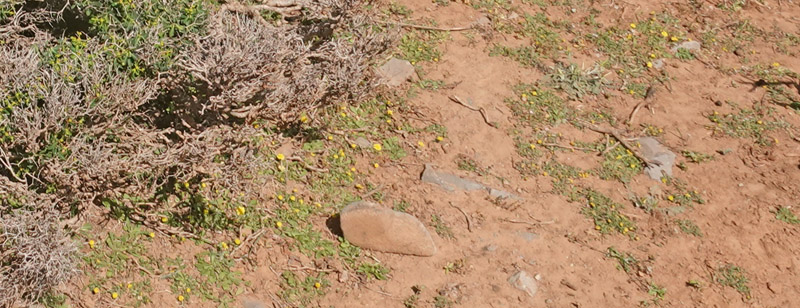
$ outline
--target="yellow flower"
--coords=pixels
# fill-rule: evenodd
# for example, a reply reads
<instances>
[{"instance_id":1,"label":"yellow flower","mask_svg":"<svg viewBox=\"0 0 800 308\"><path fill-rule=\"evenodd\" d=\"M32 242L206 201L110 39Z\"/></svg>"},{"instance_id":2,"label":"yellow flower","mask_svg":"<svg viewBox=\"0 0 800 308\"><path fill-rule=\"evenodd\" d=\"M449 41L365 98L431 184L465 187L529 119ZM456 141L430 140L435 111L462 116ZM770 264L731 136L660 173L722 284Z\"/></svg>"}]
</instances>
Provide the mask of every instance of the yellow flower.
<instances>
[{"instance_id":1,"label":"yellow flower","mask_svg":"<svg viewBox=\"0 0 800 308\"><path fill-rule=\"evenodd\" d=\"M236 213L239 215L244 215L246 211L245 207L241 206L240 206L236 208Z\"/></svg>"},{"instance_id":2,"label":"yellow flower","mask_svg":"<svg viewBox=\"0 0 800 308\"><path fill-rule=\"evenodd\" d=\"M669 32L663 31L662 30L661 34L663 37L667 37L669 36L668 33Z\"/></svg>"},{"instance_id":3,"label":"yellow flower","mask_svg":"<svg viewBox=\"0 0 800 308\"><path fill-rule=\"evenodd\" d=\"M278 194L277 199L282 201L283 199L284 201L284 196L283 195L279 195Z\"/></svg>"},{"instance_id":4,"label":"yellow flower","mask_svg":"<svg viewBox=\"0 0 800 308\"><path fill-rule=\"evenodd\" d=\"M276 155L276 159L279 161L281 161L285 159L285 155L280 153Z\"/></svg>"},{"instance_id":5,"label":"yellow flower","mask_svg":"<svg viewBox=\"0 0 800 308\"><path fill-rule=\"evenodd\" d=\"M315 206L319 208L323 207L322 206L321 203L317 203L319 202L315 203Z\"/></svg>"},{"instance_id":6,"label":"yellow flower","mask_svg":"<svg viewBox=\"0 0 800 308\"><path fill-rule=\"evenodd\" d=\"M393 111L389 109L387 109L386 113L388 116L392 116L393 115Z\"/></svg>"},{"instance_id":7,"label":"yellow flower","mask_svg":"<svg viewBox=\"0 0 800 308\"><path fill-rule=\"evenodd\" d=\"M422 141L418 141L418 143L417 143L419 147L425 147L425 143Z\"/></svg>"},{"instance_id":8,"label":"yellow flower","mask_svg":"<svg viewBox=\"0 0 800 308\"><path fill-rule=\"evenodd\" d=\"M303 124L304 123L308 122L308 117L306 115L302 115L300 118L300 120Z\"/></svg>"},{"instance_id":9,"label":"yellow flower","mask_svg":"<svg viewBox=\"0 0 800 308\"><path fill-rule=\"evenodd\" d=\"M354 149L358 146L355 144L350 144L350 147Z\"/></svg>"},{"instance_id":10,"label":"yellow flower","mask_svg":"<svg viewBox=\"0 0 800 308\"><path fill-rule=\"evenodd\" d=\"M227 250L228 248L228 246L226 242L222 242L221 241L220 246L223 250Z\"/></svg>"},{"instance_id":11,"label":"yellow flower","mask_svg":"<svg viewBox=\"0 0 800 308\"><path fill-rule=\"evenodd\" d=\"M95 241L94 240L90 240L89 239L88 244L90 248L94 248L95 244Z\"/></svg>"},{"instance_id":12,"label":"yellow flower","mask_svg":"<svg viewBox=\"0 0 800 308\"><path fill-rule=\"evenodd\" d=\"M204 188L206 188L207 185L204 181L202 184L201 182L201 187Z\"/></svg>"},{"instance_id":13,"label":"yellow flower","mask_svg":"<svg viewBox=\"0 0 800 308\"><path fill-rule=\"evenodd\" d=\"M289 199L291 200L289 201L296 201L296 197L293 195L291 195Z\"/></svg>"},{"instance_id":14,"label":"yellow flower","mask_svg":"<svg viewBox=\"0 0 800 308\"><path fill-rule=\"evenodd\" d=\"M317 289L321 288L321 284L318 282L317 281L314 285L315 288Z\"/></svg>"},{"instance_id":15,"label":"yellow flower","mask_svg":"<svg viewBox=\"0 0 800 308\"><path fill-rule=\"evenodd\" d=\"M92 293L94 294L98 294L100 291L101 290L97 287L96 287L92 289Z\"/></svg>"},{"instance_id":16,"label":"yellow flower","mask_svg":"<svg viewBox=\"0 0 800 308\"><path fill-rule=\"evenodd\" d=\"M757 123L758 124L760 125L764 123L760 120L758 120Z\"/></svg>"},{"instance_id":17,"label":"yellow flower","mask_svg":"<svg viewBox=\"0 0 800 308\"><path fill-rule=\"evenodd\" d=\"M545 171L541 174L544 176L548 176L549 175L548 172Z\"/></svg>"},{"instance_id":18,"label":"yellow flower","mask_svg":"<svg viewBox=\"0 0 800 308\"><path fill-rule=\"evenodd\" d=\"M177 298L177 299L179 302L183 302L185 298L183 295L179 295Z\"/></svg>"},{"instance_id":19,"label":"yellow flower","mask_svg":"<svg viewBox=\"0 0 800 308\"><path fill-rule=\"evenodd\" d=\"M333 140L333 136L327 136L327 140Z\"/></svg>"},{"instance_id":20,"label":"yellow flower","mask_svg":"<svg viewBox=\"0 0 800 308\"><path fill-rule=\"evenodd\" d=\"M780 64L778 62L774 62L773 61L772 66L778 68L776 67L780 67Z\"/></svg>"},{"instance_id":21,"label":"yellow flower","mask_svg":"<svg viewBox=\"0 0 800 308\"><path fill-rule=\"evenodd\" d=\"M373 144L373 148L377 151L381 151L382 149L382 145L380 144L375 143L377 144Z\"/></svg>"},{"instance_id":22,"label":"yellow flower","mask_svg":"<svg viewBox=\"0 0 800 308\"><path fill-rule=\"evenodd\" d=\"M647 62L646 64L648 68L652 68L653 66L652 62Z\"/></svg>"},{"instance_id":23,"label":"yellow flower","mask_svg":"<svg viewBox=\"0 0 800 308\"><path fill-rule=\"evenodd\" d=\"M656 58L656 55L652 53L650 55L651 58Z\"/></svg>"},{"instance_id":24,"label":"yellow flower","mask_svg":"<svg viewBox=\"0 0 800 308\"><path fill-rule=\"evenodd\" d=\"M534 144L530 144L530 148L533 149L537 148L536 147L536 145Z\"/></svg>"},{"instance_id":25,"label":"yellow flower","mask_svg":"<svg viewBox=\"0 0 800 308\"><path fill-rule=\"evenodd\" d=\"M537 142L538 144L542 144L544 142L540 139L538 139Z\"/></svg>"},{"instance_id":26,"label":"yellow flower","mask_svg":"<svg viewBox=\"0 0 800 308\"><path fill-rule=\"evenodd\" d=\"M151 238L154 238L155 237L155 233L153 232L151 232L147 235Z\"/></svg>"},{"instance_id":27,"label":"yellow flower","mask_svg":"<svg viewBox=\"0 0 800 308\"><path fill-rule=\"evenodd\" d=\"M126 289L131 289L133 285L131 284L133 283L128 283L126 287L128 288Z\"/></svg>"},{"instance_id":28,"label":"yellow flower","mask_svg":"<svg viewBox=\"0 0 800 308\"><path fill-rule=\"evenodd\" d=\"M235 239L233 240L235 241L233 241L235 245L239 245L241 244L241 240L237 238ZM191 290L187 288L187 293Z\"/></svg>"},{"instance_id":29,"label":"yellow flower","mask_svg":"<svg viewBox=\"0 0 800 308\"><path fill-rule=\"evenodd\" d=\"M277 223L276 221L276 227L278 228L282 228L282 224L283 226L282 222L278 221Z\"/></svg>"},{"instance_id":30,"label":"yellow flower","mask_svg":"<svg viewBox=\"0 0 800 308\"><path fill-rule=\"evenodd\" d=\"M381 166L377 163L374 163L373 166L374 168L378 168Z\"/></svg>"},{"instance_id":31,"label":"yellow flower","mask_svg":"<svg viewBox=\"0 0 800 308\"><path fill-rule=\"evenodd\" d=\"M673 201L674 201L674 196L673 195L669 195L668 198L668 200Z\"/></svg>"},{"instance_id":32,"label":"yellow flower","mask_svg":"<svg viewBox=\"0 0 800 308\"><path fill-rule=\"evenodd\" d=\"M530 93L534 96L538 96L538 92L537 91L533 91Z\"/></svg>"},{"instance_id":33,"label":"yellow flower","mask_svg":"<svg viewBox=\"0 0 800 308\"><path fill-rule=\"evenodd\" d=\"M437 142L441 142L443 141L443 137L441 136L437 136L436 139Z\"/></svg>"},{"instance_id":34,"label":"yellow flower","mask_svg":"<svg viewBox=\"0 0 800 308\"><path fill-rule=\"evenodd\" d=\"M630 167L633 169L637 168L636 167L636 165L632 163L631 165L630 163Z\"/></svg>"},{"instance_id":35,"label":"yellow flower","mask_svg":"<svg viewBox=\"0 0 800 308\"><path fill-rule=\"evenodd\" d=\"M114 299L117 299L118 297L118 293L116 292L112 292L111 296L113 300Z\"/></svg>"},{"instance_id":36,"label":"yellow flower","mask_svg":"<svg viewBox=\"0 0 800 308\"><path fill-rule=\"evenodd\" d=\"M633 30L634 29L636 28L636 24L635 23L631 23L630 26Z\"/></svg>"},{"instance_id":37,"label":"yellow flower","mask_svg":"<svg viewBox=\"0 0 800 308\"><path fill-rule=\"evenodd\" d=\"M674 36L673 36L669 39L672 41L678 41L678 38Z\"/></svg>"}]
</instances>

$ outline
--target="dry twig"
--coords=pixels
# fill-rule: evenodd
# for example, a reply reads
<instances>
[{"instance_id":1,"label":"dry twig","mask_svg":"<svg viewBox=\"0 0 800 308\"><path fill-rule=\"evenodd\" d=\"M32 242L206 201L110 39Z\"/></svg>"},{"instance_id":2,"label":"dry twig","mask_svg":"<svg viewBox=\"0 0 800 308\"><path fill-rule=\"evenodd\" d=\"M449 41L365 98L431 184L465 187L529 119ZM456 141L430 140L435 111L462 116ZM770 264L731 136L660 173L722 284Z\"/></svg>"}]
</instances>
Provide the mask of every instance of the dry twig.
<instances>
[{"instance_id":1,"label":"dry twig","mask_svg":"<svg viewBox=\"0 0 800 308\"><path fill-rule=\"evenodd\" d=\"M483 107L477 108L469 105L464 102L458 97L454 95L450 95L449 99L473 111L476 111L480 112L480 113L483 118L484 122L488 125L492 127L497 128L497 126L493 123L489 121L488 116L487 116L485 111Z\"/></svg>"}]
</instances>

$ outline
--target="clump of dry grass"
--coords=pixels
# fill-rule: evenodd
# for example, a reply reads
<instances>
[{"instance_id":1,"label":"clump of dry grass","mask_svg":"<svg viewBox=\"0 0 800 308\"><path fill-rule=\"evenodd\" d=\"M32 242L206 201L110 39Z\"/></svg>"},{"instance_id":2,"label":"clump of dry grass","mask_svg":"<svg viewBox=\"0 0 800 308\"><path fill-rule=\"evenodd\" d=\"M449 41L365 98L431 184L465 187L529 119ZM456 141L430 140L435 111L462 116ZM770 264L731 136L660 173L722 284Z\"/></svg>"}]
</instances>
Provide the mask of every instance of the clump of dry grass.
<instances>
[{"instance_id":1,"label":"clump of dry grass","mask_svg":"<svg viewBox=\"0 0 800 308\"><path fill-rule=\"evenodd\" d=\"M125 208L125 218L174 234L197 230L191 223L169 226L157 223L159 215L187 216L193 204L169 201L190 193L192 200L211 200L226 196L244 196L257 200L274 179L262 171L274 164L268 144L252 142L272 138L266 131L252 127L253 121L268 121L277 126L296 121L301 113L312 114L317 108L339 102L356 100L370 95L374 85L370 64L390 47L394 34L377 30L358 9L356 0L280 1L255 6L232 3L210 9L207 21L195 21L205 29L176 36L158 34L167 28L157 25L140 33L126 33L143 48L119 46L126 39L109 44L110 34L78 32L62 38L54 28L65 9L81 19L81 8L97 8L104 2L81 0L76 7L66 1L48 0L40 1L10 1L0 4L0 183L7 183L24 206L20 207L3 198L0 208L0 306L33 302L76 271L75 250L61 225L67 208L113 214L114 210L98 206L109 200ZM266 22L259 12L266 9L283 14L279 22ZM176 57L165 60L161 46L176 43ZM221 210L234 217L234 207ZM146 0L154 7L165 3ZM207 5L202 1L190 1L192 5ZM138 2L125 3L135 9Z\"/></svg>"},{"instance_id":2,"label":"clump of dry grass","mask_svg":"<svg viewBox=\"0 0 800 308\"><path fill-rule=\"evenodd\" d=\"M76 248L73 242L68 238L60 220L61 216L51 201L41 199L10 182L0 180L0 216L0 307L28 306L35 303L52 289L76 274L77 260L75 256Z\"/></svg>"}]
</instances>

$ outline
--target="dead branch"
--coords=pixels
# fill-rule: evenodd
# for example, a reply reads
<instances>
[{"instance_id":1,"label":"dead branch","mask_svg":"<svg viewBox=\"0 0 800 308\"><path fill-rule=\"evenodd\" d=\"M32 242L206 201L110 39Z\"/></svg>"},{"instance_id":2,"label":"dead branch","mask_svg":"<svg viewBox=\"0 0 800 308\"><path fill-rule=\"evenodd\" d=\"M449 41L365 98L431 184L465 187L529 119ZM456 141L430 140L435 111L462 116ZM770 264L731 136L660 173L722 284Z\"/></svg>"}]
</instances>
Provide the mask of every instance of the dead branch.
<instances>
[{"instance_id":1,"label":"dead branch","mask_svg":"<svg viewBox=\"0 0 800 308\"><path fill-rule=\"evenodd\" d=\"M473 111L477 111L480 112L480 113L483 118L484 122L488 125L492 127L497 128L497 126L493 123L489 121L488 117L485 112L484 108L480 107L480 108L473 107L463 102L461 99L454 95L447 97L454 102L455 102Z\"/></svg>"}]
</instances>

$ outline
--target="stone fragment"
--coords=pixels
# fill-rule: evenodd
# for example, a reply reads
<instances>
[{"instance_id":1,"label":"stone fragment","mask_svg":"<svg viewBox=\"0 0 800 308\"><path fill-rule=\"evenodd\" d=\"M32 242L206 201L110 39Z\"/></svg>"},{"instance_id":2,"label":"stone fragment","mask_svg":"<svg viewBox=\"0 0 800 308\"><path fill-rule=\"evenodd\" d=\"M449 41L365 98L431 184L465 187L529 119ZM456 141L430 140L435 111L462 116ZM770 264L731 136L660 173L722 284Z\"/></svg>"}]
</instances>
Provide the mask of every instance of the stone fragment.
<instances>
[{"instance_id":1,"label":"stone fragment","mask_svg":"<svg viewBox=\"0 0 800 308\"><path fill-rule=\"evenodd\" d=\"M431 256L436 253L437 249L430 234L423 224L416 218L408 214L391 210L370 202L360 201L348 205L340 212L340 225L345 239L354 245L364 248L393 253L422 256Z\"/></svg>"}]
</instances>

